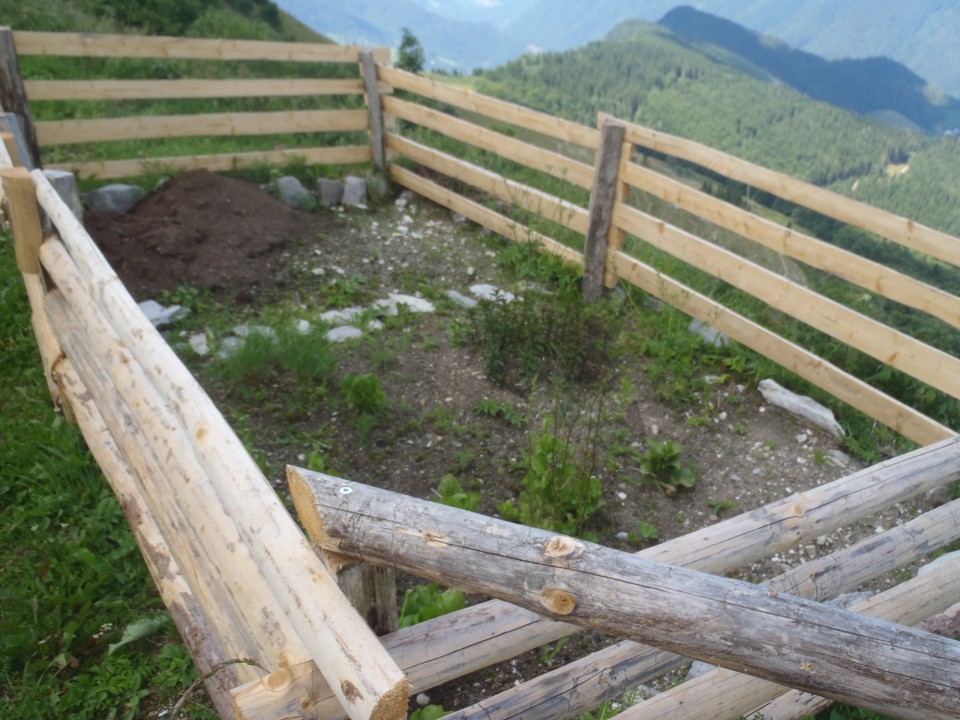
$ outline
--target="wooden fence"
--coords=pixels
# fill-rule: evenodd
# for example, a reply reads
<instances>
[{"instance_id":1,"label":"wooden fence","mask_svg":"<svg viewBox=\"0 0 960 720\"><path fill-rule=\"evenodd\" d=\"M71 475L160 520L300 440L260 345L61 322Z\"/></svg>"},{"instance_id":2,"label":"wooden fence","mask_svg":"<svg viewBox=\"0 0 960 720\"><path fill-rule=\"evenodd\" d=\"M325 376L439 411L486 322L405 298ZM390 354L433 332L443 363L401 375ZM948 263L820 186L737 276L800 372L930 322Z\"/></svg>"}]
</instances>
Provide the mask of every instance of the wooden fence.
<instances>
[{"instance_id":1,"label":"wooden fence","mask_svg":"<svg viewBox=\"0 0 960 720\"><path fill-rule=\"evenodd\" d=\"M361 75L354 79L266 78L240 79L30 80L0 83L0 104L27 120L26 134L37 164L40 148L60 145L201 136L278 135L289 133L369 132L371 125L367 109L210 113L198 115L146 115L100 119L77 119L33 122L28 103L42 101L247 98L341 96L363 96L368 90ZM236 40L221 40L11 31L7 28L0 29L0 50L3 56L0 77L19 78L19 56L61 56L91 58L155 58L185 60L296 62L316 64L359 63L363 48L336 45ZM373 158L370 144L342 146L323 146L253 152L55 164L49 167L101 178L134 177L152 166L172 170L204 169L222 171L253 163L281 165L297 157L311 164L350 164L370 162ZM369 51L374 61L389 62L390 50L382 48Z\"/></svg>"},{"instance_id":2,"label":"wooden fence","mask_svg":"<svg viewBox=\"0 0 960 720\"><path fill-rule=\"evenodd\" d=\"M218 712L223 718L402 718L407 697L592 626L628 639L453 714L455 718L567 718L700 656L722 668L630 708L624 718L733 718L760 710L766 718L801 718L836 698L904 718L960 717L960 643L909 626L960 615L960 559L900 585L844 612L818 603L909 564L960 538L959 500L754 586L716 577L960 480L960 439L950 430L628 255L623 248L628 233L717 276L956 397L957 360L853 313L725 250L641 212L626 201L635 186L759 242L957 326L957 299L653 174L633 160L635 145L677 155L857 224L948 263L957 249L943 235L834 196L820 206L819 190L681 140L601 117L601 129L588 128L379 65L379 82L364 84L371 108L369 157L402 157L585 236L585 254L391 161L388 169L395 181L510 238L540 241L545 249L584 266L589 293L623 278L703 319L927 447L632 555L386 493L294 467L287 471L296 509L317 554L203 390L148 322L42 171L15 167L27 144L6 133L0 154L2 186L50 391L66 415L75 419L121 502L158 588L202 674ZM499 598L376 638L336 585L346 567L359 560L388 565ZM592 192L589 209L504 177L415 141L398 128L418 124ZM56 36L16 33L17 43L34 50L56 44L65 53L208 53L220 58L280 51L260 44ZM520 127L536 136L578 146L592 164L378 90L392 87ZM27 94L68 91L27 85ZM130 87L112 84L107 91L124 94Z\"/></svg>"}]
</instances>

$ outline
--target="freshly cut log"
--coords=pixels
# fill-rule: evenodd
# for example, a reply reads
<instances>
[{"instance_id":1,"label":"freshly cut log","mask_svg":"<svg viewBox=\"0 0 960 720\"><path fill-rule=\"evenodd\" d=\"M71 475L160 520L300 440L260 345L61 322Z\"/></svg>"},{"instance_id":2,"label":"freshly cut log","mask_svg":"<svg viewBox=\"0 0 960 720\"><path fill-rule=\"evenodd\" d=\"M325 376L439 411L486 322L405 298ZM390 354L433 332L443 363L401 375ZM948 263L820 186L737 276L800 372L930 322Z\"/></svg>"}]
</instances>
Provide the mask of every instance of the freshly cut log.
<instances>
[{"instance_id":1,"label":"freshly cut log","mask_svg":"<svg viewBox=\"0 0 960 720\"><path fill-rule=\"evenodd\" d=\"M745 583L665 565L589 543L356 484L298 468L289 468L290 490L300 497L298 512L312 538L325 549L392 566L460 589L492 595L554 618L628 638L793 687L872 709L895 709L903 718L948 718L960 715L960 645L934 635L862 616ZM313 496L312 513L302 499Z\"/></svg>"}]
</instances>

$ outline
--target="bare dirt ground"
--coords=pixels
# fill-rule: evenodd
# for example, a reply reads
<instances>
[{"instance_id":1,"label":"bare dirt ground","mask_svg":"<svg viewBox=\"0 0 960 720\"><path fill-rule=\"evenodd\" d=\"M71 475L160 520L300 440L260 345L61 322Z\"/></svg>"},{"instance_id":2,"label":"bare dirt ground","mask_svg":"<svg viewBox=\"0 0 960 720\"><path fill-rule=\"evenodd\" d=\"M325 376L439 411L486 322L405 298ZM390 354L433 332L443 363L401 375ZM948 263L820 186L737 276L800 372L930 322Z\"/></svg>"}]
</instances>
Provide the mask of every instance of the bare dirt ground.
<instances>
[{"instance_id":1,"label":"bare dirt ground","mask_svg":"<svg viewBox=\"0 0 960 720\"><path fill-rule=\"evenodd\" d=\"M205 173L186 173L147 197L128 217L93 216L89 228L138 300L187 284L210 289L217 303L253 322L271 302L291 302L301 317L315 318L351 280L354 300L371 300L391 292L430 292L438 310L337 348L337 380L348 372L379 374L391 412L362 438L350 414L328 393L311 406L291 408L280 387L269 387L254 407L226 385L209 380L208 390L230 419L241 419L255 446L268 461L270 479L284 495L283 466L304 463L312 450L319 450L332 474L424 498L434 497L441 477L453 473L466 489L482 494L481 512L496 514L498 504L519 494L531 441L560 402L568 420L585 429L602 401L595 471L604 486L603 506L591 526L603 544L634 552L644 545L626 536L641 520L655 526L665 540L851 473L860 467L856 460L840 464L829 453L841 449L838 440L764 401L754 385L734 377L720 377L691 404L660 402L645 370L651 360L631 352L627 342L598 383L563 389L545 380L522 392L497 386L487 379L479 349L456 342L456 326L467 322L467 311L441 296L448 288L466 294L473 283L490 282L510 290L514 281L496 260L505 242L451 216L448 211L414 198L402 207L393 202L367 210L302 212L291 210L255 186ZM904 504L856 526L810 541L742 570L741 577L753 581L912 517L918 509ZM546 669L539 653L431 692L431 699L453 710ZM683 460L699 478L696 487L670 493L642 479L635 453L650 437L673 440L683 446ZM523 414L523 427L475 411L483 399L514 404ZM589 633L566 647L552 666L607 642ZM211 361L182 350L181 356L208 382L204 369ZM194 316L190 328L204 327L205 318ZM628 332L644 332L626 321Z\"/></svg>"}]
</instances>

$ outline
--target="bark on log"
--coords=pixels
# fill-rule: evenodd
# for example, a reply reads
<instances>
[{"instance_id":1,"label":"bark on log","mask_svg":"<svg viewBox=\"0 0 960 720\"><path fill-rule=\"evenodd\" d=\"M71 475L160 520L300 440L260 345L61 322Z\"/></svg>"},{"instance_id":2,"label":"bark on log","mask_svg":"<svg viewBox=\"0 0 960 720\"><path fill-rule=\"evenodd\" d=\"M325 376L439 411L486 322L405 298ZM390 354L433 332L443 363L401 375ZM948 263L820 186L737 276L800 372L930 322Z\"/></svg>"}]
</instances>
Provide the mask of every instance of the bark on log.
<instances>
[{"instance_id":1,"label":"bark on log","mask_svg":"<svg viewBox=\"0 0 960 720\"><path fill-rule=\"evenodd\" d=\"M599 651L450 715L450 720L535 720L542 717L567 718L593 709L601 704L686 663L687 659L629 641L625 641ZM960 505L959 500L938 508L902 525L869 537L847 548L803 564L763 583L776 591L821 600L852 590L881 575L897 570L954 541L960 533L956 520Z\"/></svg>"},{"instance_id":2,"label":"bark on log","mask_svg":"<svg viewBox=\"0 0 960 720\"><path fill-rule=\"evenodd\" d=\"M365 88L365 94L369 117L370 137L372 148L374 166L381 171L385 171L385 144L384 121L376 64L372 51L366 50L360 53L360 66Z\"/></svg>"},{"instance_id":3,"label":"bark on log","mask_svg":"<svg viewBox=\"0 0 960 720\"><path fill-rule=\"evenodd\" d=\"M954 717L960 713L960 645L933 635L868 618L737 581L659 564L592 544L351 483L352 493L342 493L343 480L291 467L288 480L300 496L314 495L313 516L300 516L315 541L330 550L390 565L461 589L493 595L546 615L650 644L742 672L868 708L895 709L906 718Z\"/></svg>"},{"instance_id":4,"label":"bark on log","mask_svg":"<svg viewBox=\"0 0 960 720\"><path fill-rule=\"evenodd\" d=\"M175 437L189 439L191 449L265 579L279 607L297 629L297 633L351 718L398 718L406 716L407 680L362 619L357 615L228 424L193 377L143 315L85 231L40 172L33 172L38 188L38 199L55 223L81 270L92 297L97 298L119 341L109 352L121 354L129 350L128 362L134 360L169 404L178 422L187 431Z\"/></svg>"}]
</instances>

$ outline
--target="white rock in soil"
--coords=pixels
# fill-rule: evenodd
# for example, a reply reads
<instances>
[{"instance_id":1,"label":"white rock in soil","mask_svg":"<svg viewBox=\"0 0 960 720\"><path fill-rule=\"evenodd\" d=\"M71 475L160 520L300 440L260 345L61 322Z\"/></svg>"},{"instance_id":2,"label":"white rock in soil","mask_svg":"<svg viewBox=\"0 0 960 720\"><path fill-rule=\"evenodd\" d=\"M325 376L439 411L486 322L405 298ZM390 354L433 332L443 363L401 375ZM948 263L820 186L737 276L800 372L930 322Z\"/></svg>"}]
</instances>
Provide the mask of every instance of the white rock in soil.
<instances>
[{"instance_id":1,"label":"white rock in soil","mask_svg":"<svg viewBox=\"0 0 960 720\"><path fill-rule=\"evenodd\" d=\"M455 290L446 290L445 295L455 303L467 309L477 306L478 302L472 298L466 296Z\"/></svg>"},{"instance_id":2,"label":"white rock in soil","mask_svg":"<svg viewBox=\"0 0 960 720\"><path fill-rule=\"evenodd\" d=\"M329 324L348 323L352 322L357 316L364 312L364 308L356 306L352 306L347 308L327 311L321 314L318 318L323 322Z\"/></svg>"},{"instance_id":3,"label":"white rock in soil","mask_svg":"<svg viewBox=\"0 0 960 720\"><path fill-rule=\"evenodd\" d=\"M926 564L919 568L917 575L921 576L934 571L946 564L954 561L960 558L960 550L945 554Z\"/></svg>"},{"instance_id":4,"label":"white rock in soil","mask_svg":"<svg viewBox=\"0 0 960 720\"><path fill-rule=\"evenodd\" d=\"M187 308L178 305L164 306L160 303L154 300L146 300L137 305L154 327L159 328L164 327L172 323L189 316L191 311Z\"/></svg>"},{"instance_id":5,"label":"white rock in soil","mask_svg":"<svg viewBox=\"0 0 960 720\"><path fill-rule=\"evenodd\" d=\"M210 353L209 342L206 333L199 333L188 336L188 342L192 350L199 356L206 356Z\"/></svg>"},{"instance_id":6,"label":"white rock in soil","mask_svg":"<svg viewBox=\"0 0 960 720\"><path fill-rule=\"evenodd\" d=\"M363 331L353 326L341 326L332 329L326 333L326 337L329 342L339 343L351 339L363 337Z\"/></svg>"},{"instance_id":7,"label":"white rock in soil","mask_svg":"<svg viewBox=\"0 0 960 720\"><path fill-rule=\"evenodd\" d=\"M826 452L827 459L826 462L830 465L842 469L852 469L856 463L849 455L837 449L831 449Z\"/></svg>"},{"instance_id":8,"label":"white rock in soil","mask_svg":"<svg viewBox=\"0 0 960 720\"><path fill-rule=\"evenodd\" d=\"M276 331L272 328L268 326L242 324L234 327L233 330L234 335L244 338L254 335L261 335L265 337L276 338Z\"/></svg>"},{"instance_id":9,"label":"white rock in soil","mask_svg":"<svg viewBox=\"0 0 960 720\"><path fill-rule=\"evenodd\" d=\"M698 320L692 320L689 329L690 331L701 336L707 344L716 347L721 347L725 346L731 342L729 337L717 329Z\"/></svg>"},{"instance_id":10,"label":"white rock in soil","mask_svg":"<svg viewBox=\"0 0 960 720\"><path fill-rule=\"evenodd\" d=\"M341 201L343 205L357 207L362 209L367 197L367 188L365 179L354 176L349 176L345 179L343 195Z\"/></svg>"},{"instance_id":11,"label":"white rock in soil","mask_svg":"<svg viewBox=\"0 0 960 720\"><path fill-rule=\"evenodd\" d=\"M323 276L327 273L324 268L319 266L311 269L311 273L316 276Z\"/></svg>"},{"instance_id":12,"label":"white rock in soil","mask_svg":"<svg viewBox=\"0 0 960 720\"><path fill-rule=\"evenodd\" d=\"M471 293L482 300L491 300L489 301L500 300L506 302L511 302L516 299L515 295L507 291L504 291L491 284L476 284L469 287Z\"/></svg>"},{"instance_id":13,"label":"white rock in soil","mask_svg":"<svg viewBox=\"0 0 960 720\"><path fill-rule=\"evenodd\" d=\"M629 533L626 531L621 531L617 533L615 537L619 540L627 540L629 537Z\"/></svg>"},{"instance_id":14,"label":"white rock in soil","mask_svg":"<svg viewBox=\"0 0 960 720\"><path fill-rule=\"evenodd\" d=\"M431 699L427 694L423 693L419 693L415 698L417 705L421 707L425 707L430 704Z\"/></svg>"},{"instance_id":15,"label":"white rock in soil","mask_svg":"<svg viewBox=\"0 0 960 720\"><path fill-rule=\"evenodd\" d=\"M379 310L388 316L396 316L398 313L398 305L405 305L409 311L415 313L431 313L435 311L435 306L427 300L408 295L396 293L391 293L386 300L379 300L373 305Z\"/></svg>"},{"instance_id":16,"label":"white rock in soil","mask_svg":"<svg viewBox=\"0 0 960 720\"><path fill-rule=\"evenodd\" d=\"M273 185L278 199L291 208L308 210L313 209L316 205L316 199L312 193L302 185L299 179L293 176L284 176L277 179Z\"/></svg>"},{"instance_id":17,"label":"white rock in soil","mask_svg":"<svg viewBox=\"0 0 960 720\"><path fill-rule=\"evenodd\" d=\"M223 359L230 357L243 345L243 340L237 337L226 337L220 344L220 348L216 354L216 358Z\"/></svg>"},{"instance_id":18,"label":"white rock in soil","mask_svg":"<svg viewBox=\"0 0 960 720\"><path fill-rule=\"evenodd\" d=\"M302 319L297 321L295 326L298 332L302 335L306 335L311 331L312 327L311 323L309 321Z\"/></svg>"},{"instance_id":19,"label":"white rock in soil","mask_svg":"<svg viewBox=\"0 0 960 720\"><path fill-rule=\"evenodd\" d=\"M771 379L765 379L759 383L758 388L766 401L804 418L838 438L844 436L844 430L835 419L832 411L808 397L798 395L784 388Z\"/></svg>"}]
</instances>

